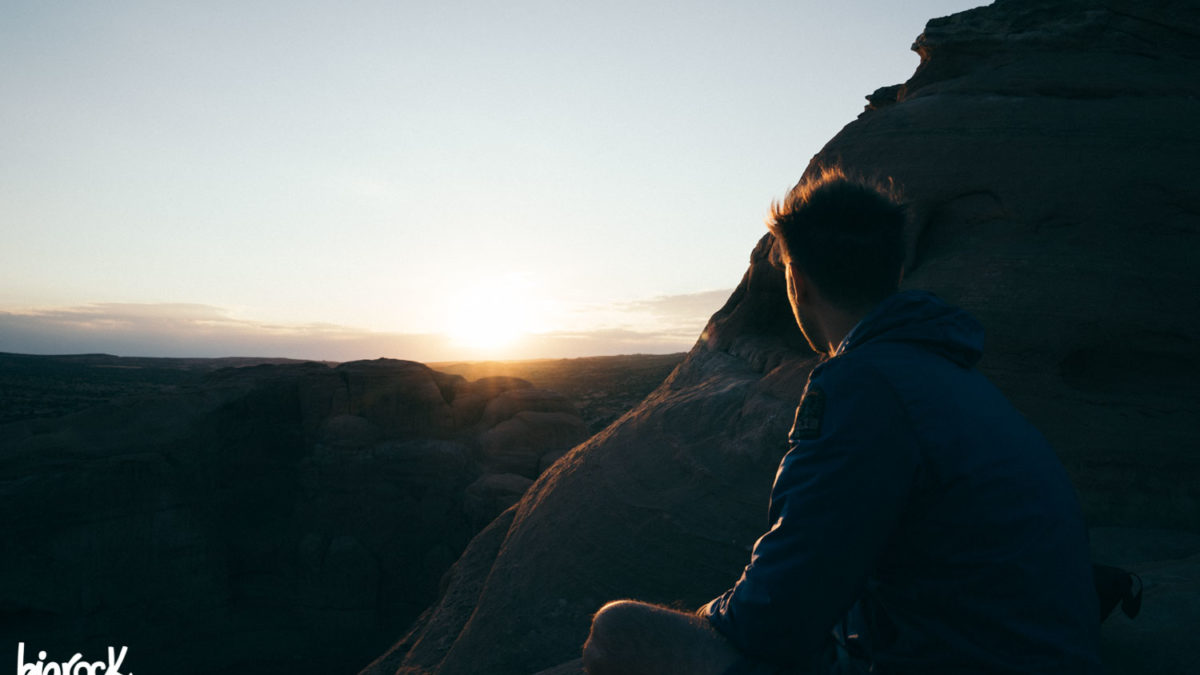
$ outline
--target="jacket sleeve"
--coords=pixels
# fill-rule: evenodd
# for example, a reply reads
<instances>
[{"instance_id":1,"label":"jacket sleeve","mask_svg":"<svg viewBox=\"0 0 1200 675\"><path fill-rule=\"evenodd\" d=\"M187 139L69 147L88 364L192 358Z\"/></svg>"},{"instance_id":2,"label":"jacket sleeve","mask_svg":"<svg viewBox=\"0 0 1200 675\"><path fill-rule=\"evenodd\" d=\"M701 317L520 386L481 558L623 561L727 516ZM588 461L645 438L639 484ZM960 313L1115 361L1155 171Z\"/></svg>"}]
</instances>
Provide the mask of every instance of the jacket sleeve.
<instances>
[{"instance_id":1,"label":"jacket sleeve","mask_svg":"<svg viewBox=\"0 0 1200 675\"><path fill-rule=\"evenodd\" d=\"M910 421L892 386L876 371L852 364L831 362L809 384L804 397L824 395L823 414L817 419L802 420L804 404L797 416L797 427L789 439L790 449L781 462L772 491L769 513L770 529L755 543L750 560L736 586L700 609L714 627L745 653L768 662L787 666L813 658L834 627L861 594L867 578L902 513L916 472L918 452Z\"/></svg>"}]
</instances>

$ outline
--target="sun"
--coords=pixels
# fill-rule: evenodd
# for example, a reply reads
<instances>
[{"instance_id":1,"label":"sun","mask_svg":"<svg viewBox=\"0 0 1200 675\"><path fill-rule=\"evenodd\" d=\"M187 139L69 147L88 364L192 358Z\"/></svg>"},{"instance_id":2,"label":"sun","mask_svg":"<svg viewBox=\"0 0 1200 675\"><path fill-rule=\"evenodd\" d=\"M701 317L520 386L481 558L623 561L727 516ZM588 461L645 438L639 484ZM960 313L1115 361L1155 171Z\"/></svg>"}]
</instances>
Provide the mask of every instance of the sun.
<instances>
[{"instance_id":1,"label":"sun","mask_svg":"<svg viewBox=\"0 0 1200 675\"><path fill-rule=\"evenodd\" d=\"M446 306L447 322L446 333L454 344L478 351L495 352L511 345L523 336L535 330L536 320L532 284L523 283L515 279L500 279L490 282L483 282L463 290Z\"/></svg>"}]
</instances>

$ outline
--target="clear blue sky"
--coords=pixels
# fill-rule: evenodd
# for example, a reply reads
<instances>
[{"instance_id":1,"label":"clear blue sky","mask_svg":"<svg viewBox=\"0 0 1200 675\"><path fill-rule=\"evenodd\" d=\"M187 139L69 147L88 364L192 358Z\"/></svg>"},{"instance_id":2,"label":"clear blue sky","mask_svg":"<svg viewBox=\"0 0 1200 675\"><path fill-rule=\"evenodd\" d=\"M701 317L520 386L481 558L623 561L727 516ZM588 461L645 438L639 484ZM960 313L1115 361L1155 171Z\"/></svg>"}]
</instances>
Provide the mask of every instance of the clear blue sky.
<instances>
[{"instance_id":1,"label":"clear blue sky","mask_svg":"<svg viewBox=\"0 0 1200 675\"><path fill-rule=\"evenodd\" d=\"M919 60L908 48L928 20L978 5L966 0L831 2L326 2L56 2L3 0L0 14L0 351L212 356L242 354L341 359L387 356L420 360L685 350L743 273L769 202L787 189L822 145L861 111L866 93L908 79Z\"/></svg>"}]
</instances>

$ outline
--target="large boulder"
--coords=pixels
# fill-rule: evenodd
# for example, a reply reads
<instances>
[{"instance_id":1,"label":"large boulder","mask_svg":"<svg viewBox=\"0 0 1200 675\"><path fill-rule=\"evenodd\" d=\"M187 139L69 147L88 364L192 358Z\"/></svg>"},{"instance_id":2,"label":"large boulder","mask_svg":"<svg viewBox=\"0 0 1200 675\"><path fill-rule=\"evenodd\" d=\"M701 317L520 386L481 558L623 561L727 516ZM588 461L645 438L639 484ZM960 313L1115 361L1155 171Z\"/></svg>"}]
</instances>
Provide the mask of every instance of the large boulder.
<instances>
[{"instance_id":1,"label":"large boulder","mask_svg":"<svg viewBox=\"0 0 1200 675\"><path fill-rule=\"evenodd\" d=\"M988 328L988 352L981 366L1060 451L1093 526L1167 529L1176 538L1200 529L1200 322L1200 277L1195 273L1200 229L1200 187L1192 167L1200 152L1200 60L1200 10L1193 1L1003 0L987 7L932 21L915 43L922 62L909 82L872 93L867 111L838 134L809 164L809 173L835 163L851 172L896 179L913 214L904 286L927 288L973 312ZM514 674L534 673L576 659L592 613L606 600L629 596L694 608L735 581L755 537L764 529L765 503L792 413L814 359L791 323L780 272L767 261L772 241L765 237L751 254L750 269L682 365L640 407L548 468L518 505L504 537L493 530L443 598L394 650L363 673ZM1198 625L1194 549L1148 572L1159 588L1193 594L1169 605L1159 624ZM1137 638L1116 624L1106 630L1105 657L1129 672L1187 672L1177 665L1195 661L1185 639L1166 645L1160 671L1136 659Z\"/></svg>"},{"instance_id":2,"label":"large boulder","mask_svg":"<svg viewBox=\"0 0 1200 675\"><path fill-rule=\"evenodd\" d=\"M485 468L489 471L515 473L532 478L538 475L540 458L549 453L565 451L586 439L588 435L586 426L577 413L522 411L501 422L478 437Z\"/></svg>"},{"instance_id":3,"label":"large boulder","mask_svg":"<svg viewBox=\"0 0 1200 675\"><path fill-rule=\"evenodd\" d=\"M574 404L560 394L549 390L526 388L513 388L501 392L489 400L482 414L480 422L483 429L489 429L521 412L564 413L578 416L578 411Z\"/></svg>"},{"instance_id":4,"label":"large boulder","mask_svg":"<svg viewBox=\"0 0 1200 675\"><path fill-rule=\"evenodd\" d=\"M473 523L485 525L516 504L532 484L534 480L522 475L506 473L484 475L466 488L464 495L464 510Z\"/></svg>"},{"instance_id":5,"label":"large boulder","mask_svg":"<svg viewBox=\"0 0 1200 675\"><path fill-rule=\"evenodd\" d=\"M532 389L532 384L519 378L500 376L492 376L465 383L456 388L452 406L457 427L465 428L481 424L484 412L490 402L500 395L511 390Z\"/></svg>"},{"instance_id":6,"label":"large boulder","mask_svg":"<svg viewBox=\"0 0 1200 675\"><path fill-rule=\"evenodd\" d=\"M1195 274L1200 207L1200 183L1192 177L1198 149L1200 8L1195 2L1008 1L931 22L914 46L923 59L912 79L898 89L896 102L868 112L831 141L811 166L839 162L851 170L897 179L913 212L905 286L930 289L973 312L989 330L982 367L1054 444L1080 490L1087 513L1098 524L1196 526L1200 523L1200 457L1195 453L1200 367L1200 277Z\"/></svg>"},{"instance_id":7,"label":"large boulder","mask_svg":"<svg viewBox=\"0 0 1200 675\"><path fill-rule=\"evenodd\" d=\"M438 373L419 363L384 359L373 361L359 361L339 365L336 369L345 385L350 414L358 415L378 425L391 437L450 437L456 429L456 420L452 405L455 390L465 382L464 378Z\"/></svg>"}]
</instances>

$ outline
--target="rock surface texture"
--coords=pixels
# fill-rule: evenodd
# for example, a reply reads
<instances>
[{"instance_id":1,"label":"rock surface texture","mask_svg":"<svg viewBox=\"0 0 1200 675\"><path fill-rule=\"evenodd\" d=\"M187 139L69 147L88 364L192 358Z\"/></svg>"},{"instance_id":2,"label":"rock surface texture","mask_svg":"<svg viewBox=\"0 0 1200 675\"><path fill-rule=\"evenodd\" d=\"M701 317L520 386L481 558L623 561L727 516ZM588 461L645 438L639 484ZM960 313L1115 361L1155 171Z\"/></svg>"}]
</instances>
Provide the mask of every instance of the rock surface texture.
<instances>
[{"instance_id":1,"label":"rock surface texture","mask_svg":"<svg viewBox=\"0 0 1200 675\"><path fill-rule=\"evenodd\" d=\"M113 643L129 645L128 670L133 672L212 673L352 672L383 650L438 595L441 578L487 521L519 498L536 476L538 456L584 440L584 425L568 400L515 378L489 378L472 383L413 362L382 360L327 366L319 364L271 365L218 371L190 392L122 400L59 419L40 419L0 426L0 637L29 645L26 653L48 650L52 658L101 654ZM522 419L522 427L505 431L509 445L532 457L514 473L489 474L481 440L507 419ZM545 409L553 409L554 420L541 421Z\"/></svg>"},{"instance_id":2,"label":"rock surface texture","mask_svg":"<svg viewBox=\"0 0 1200 675\"><path fill-rule=\"evenodd\" d=\"M931 21L914 46L922 61L910 81L871 93L867 110L812 159L808 171L835 163L854 173L897 180L913 215L904 286L929 289L974 313L988 329L988 352L981 367L1050 439L1067 467L1094 528L1126 528L1095 551L1098 561L1146 568L1147 601L1138 620L1111 619L1105 628L1105 656L1112 672L1187 672L1195 642L1177 626L1200 626L1196 565L1200 524L1200 295L1200 186L1194 166L1200 152L1200 12L1196 2L1001 0L990 6ZM766 497L807 372L815 362L790 319L782 275L767 262L771 241L765 237L752 254L749 271L683 364L642 405L550 467L517 505L477 538L451 573L442 600L423 615L405 638L362 673L525 674L557 667L570 672L594 611L606 600L629 597L694 607L728 587L738 576L765 518Z\"/></svg>"}]
</instances>

